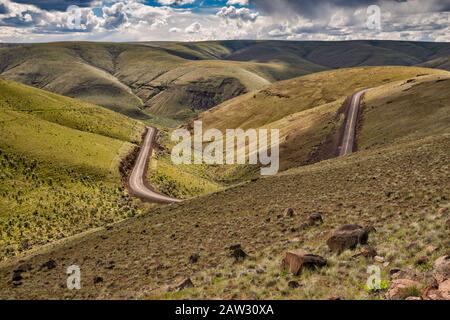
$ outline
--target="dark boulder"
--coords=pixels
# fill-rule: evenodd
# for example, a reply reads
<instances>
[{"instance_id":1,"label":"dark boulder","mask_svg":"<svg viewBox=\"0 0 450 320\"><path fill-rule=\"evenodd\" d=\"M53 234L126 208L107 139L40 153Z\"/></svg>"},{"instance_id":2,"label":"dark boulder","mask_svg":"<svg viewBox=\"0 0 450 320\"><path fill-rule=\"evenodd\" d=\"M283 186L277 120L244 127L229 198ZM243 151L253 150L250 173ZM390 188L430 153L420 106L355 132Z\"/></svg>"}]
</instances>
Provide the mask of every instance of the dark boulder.
<instances>
[{"instance_id":1,"label":"dark boulder","mask_svg":"<svg viewBox=\"0 0 450 320\"><path fill-rule=\"evenodd\" d=\"M327 261L322 257L317 255L305 253L304 251L300 250L295 250L293 251L288 251L282 261L282 269L290 272L295 275L299 275L303 268L310 269L314 270L314 269L323 267L327 265Z\"/></svg>"},{"instance_id":2,"label":"dark boulder","mask_svg":"<svg viewBox=\"0 0 450 320\"><path fill-rule=\"evenodd\" d=\"M358 244L364 245L367 244L369 233L376 230L372 227L364 227L354 224L347 224L349 225L344 225L334 231L330 238L327 240L327 244L331 251L335 252L339 254L348 249L352 250L356 248Z\"/></svg>"}]
</instances>

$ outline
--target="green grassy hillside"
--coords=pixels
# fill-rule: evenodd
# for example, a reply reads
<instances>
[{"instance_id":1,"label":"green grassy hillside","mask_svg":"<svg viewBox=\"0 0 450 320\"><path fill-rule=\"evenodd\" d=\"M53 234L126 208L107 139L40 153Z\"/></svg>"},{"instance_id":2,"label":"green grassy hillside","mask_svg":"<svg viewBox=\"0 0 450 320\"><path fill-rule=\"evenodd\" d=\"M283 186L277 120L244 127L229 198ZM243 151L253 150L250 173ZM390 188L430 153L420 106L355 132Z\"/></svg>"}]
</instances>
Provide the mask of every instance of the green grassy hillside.
<instances>
[{"instance_id":1,"label":"green grassy hillside","mask_svg":"<svg viewBox=\"0 0 450 320\"><path fill-rule=\"evenodd\" d=\"M40 44L16 46L9 48L0 48L0 70L3 77L63 95L74 97L90 102L105 106L120 112L137 117L142 116L137 108L143 103L133 94L128 86L122 83L111 74L114 68L114 50L118 51L123 50L121 46L111 48L106 44L68 44L57 43L53 44Z\"/></svg>"},{"instance_id":2,"label":"green grassy hillside","mask_svg":"<svg viewBox=\"0 0 450 320\"><path fill-rule=\"evenodd\" d=\"M121 189L121 178L119 172L119 162L140 139L143 128L142 124L101 107L5 80L0 80L0 165L1 169L0 180L0 259L44 243L78 233L94 227L122 219L136 213L136 207Z\"/></svg>"}]
</instances>

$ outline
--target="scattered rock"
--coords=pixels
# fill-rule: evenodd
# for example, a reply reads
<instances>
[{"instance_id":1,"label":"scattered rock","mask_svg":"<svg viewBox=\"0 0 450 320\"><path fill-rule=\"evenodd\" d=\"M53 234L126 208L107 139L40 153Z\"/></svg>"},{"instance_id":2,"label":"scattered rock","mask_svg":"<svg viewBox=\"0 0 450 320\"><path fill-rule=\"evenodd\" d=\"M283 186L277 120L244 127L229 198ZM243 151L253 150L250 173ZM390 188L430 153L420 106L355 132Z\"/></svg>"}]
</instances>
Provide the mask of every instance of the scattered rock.
<instances>
[{"instance_id":1,"label":"scattered rock","mask_svg":"<svg viewBox=\"0 0 450 320\"><path fill-rule=\"evenodd\" d=\"M419 244L418 246L417 242L412 242L410 243L404 247L408 250L417 250L419 248Z\"/></svg>"},{"instance_id":2,"label":"scattered rock","mask_svg":"<svg viewBox=\"0 0 450 320\"><path fill-rule=\"evenodd\" d=\"M379 263L383 263L385 262L385 258L381 256L376 256L375 255L374 260Z\"/></svg>"},{"instance_id":3,"label":"scattered rock","mask_svg":"<svg viewBox=\"0 0 450 320\"><path fill-rule=\"evenodd\" d=\"M422 299L427 300L450 300L450 279L447 279L439 284L431 285L424 289L422 295Z\"/></svg>"},{"instance_id":4,"label":"scattered rock","mask_svg":"<svg viewBox=\"0 0 450 320\"><path fill-rule=\"evenodd\" d=\"M354 258L360 256L362 256L368 259L373 258L377 256L377 251L372 247L368 245L365 245L361 248L361 252L353 256Z\"/></svg>"},{"instance_id":5,"label":"scattered rock","mask_svg":"<svg viewBox=\"0 0 450 320\"><path fill-rule=\"evenodd\" d=\"M393 300L403 300L409 297L419 297L420 293L420 288L423 286L418 282L413 280L407 279L398 279L393 281L386 295L386 299Z\"/></svg>"},{"instance_id":6,"label":"scattered rock","mask_svg":"<svg viewBox=\"0 0 450 320\"><path fill-rule=\"evenodd\" d=\"M197 253L192 254L189 258L189 262L192 263L197 263L200 257L201 256Z\"/></svg>"},{"instance_id":7,"label":"scattered rock","mask_svg":"<svg viewBox=\"0 0 450 320\"><path fill-rule=\"evenodd\" d=\"M323 218L321 214L319 213L313 213L315 214L311 214L308 218L308 222L310 226L318 225L323 223Z\"/></svg>"},{"instance_id":8,"label":"scattered rock","mask_svg":"<svg viewBox=\"0 0 450 320\"><path fill-rule=\"evenodd\" d=\"M419 297L414 297L410 296L412 297L408 297L404 300L423 300Z\"/></svg>"},{"instance_id":9,"label":"scattered rock","mask_svg":"<svg viewBox=\"0 0 450 320\"><path fill-rule=\"evenodd\" d=\"M425 248L425 252L428 254L432 254L434 252L439 248L431 245L430 245Z\"/></svg>"},{"instance_id":10,"label":"scattered rock","mask_svg":"<svg viewBox=\"0 0 450 320\"><path fill-rule=\"evenodd\" d=\"M305 223L307 222L303 223L299 226L299 230L305 230L310 226L309 223Z\"/></svg>"},{"instance_id":11,"label":"scattered rock","mask_svg":"<svg viewBox=\"0 0 450 320\"><path fill-rule=\"evenodd\" d=\"M95 276L93 282L95 284L101 283L103 282L103 278L99 276Z\"/></svg>"},{"instance_id":12,"label":"scattered rock","mask_svg":"<svg viewBox=\"0 0 450 320\"><path fill-rule=\"evenodd\" d=\"M106 269L107 269L111 270L115 268L115 262L113 261L108 261L110 262L106 265Z\"/></svg>"},{"instance_id":13,"label":"scattered rock","mask_svg":"<svg viewBox=\"0 0 450 320\"><path fill-rule=\"evenodd\" d=\"M288 288L294 289L298 288L300 286L298 282L296 281L289 281L288 286L290 287Z\"/></svg>"},{"instance_id":14,"label":"scattered rock","mask_svg":"<svg viewBox=\"0 0 450 320\"><path fill-rule=\"evenodd\" d=\"M323 267L327 265L327 261L322 257L317 255L305 253L303 250L295 250L293 251L288 251L285 257L282 261L282 268L290 272L295 275L300 275L302 268L313 269Z\"/></svg>"},{"instance_id":15,"label":"scattered rock","mask_svg":"<svg viewBox=\"0 0 450 320\"><path fill-rule=\"evenodd\" d=\"M433 267L433 276L436 280L439 283L443 282L449 279L450 277L450 255L446 255L448 256L443 256L439 258L434 262Z\"/></svg>"},{"instance_id":16,"label":"scattered rock","mask_svg":"<svg viewBox=\"0 0 450 320\"><path fill-rule=\"evenodd\" d=\"M439 284L439 286L438 291L440 296L445 300L450 300L450 279L447 279Z\"/></svg>"},{"instance_id":17,"label":"scattered rock","mask_svg":"<svg viewBox=\"0 0 450 320\"><path fill-rule=\"evenodd\" d=\"M22 282L23 278L22 273L24 273L29 271L33 268L32 267L31 263L23 263L19 265L18 265L14 271L13 269L12 282L14 286L17 286L22 285Z\"/></svg>"},{"instance_id":18,"label":"scattered rock","mask_svg":"<svg viewBox=\"0 0 450 320\"><path fill-rule=\"evenodd\" d=\"M41 269L44 269L51 270L55 268L56 268L57 264L55 260L51 259L49 260L43 264L41 265Z\"/></svg>"},{"instance_id":19,"label":"scattered rock","mask_svg":"<svg viewBox=\"0 0 450 320\"><path fill-rule=\"evenodd\" d=\"M449 208L447 207L442 207L438 209L438 214L441 215L447 214L449 212Z\"/></svg>"},{"instance_id":20,"label":"scattered rock","mask_svg":"<svg viewBox=\"0 0 450 320\"><path fill-rule=\"evenodd\" d=\"M244 259L248 256L242 249L240 244L236 244L229 247L229 249L231 252L231 256L235 258L236 261L240 261Z\"/></svg>"},{"instance_id":21,"label":"scattered rock","mask_svg":"<svg viewBox=\"0 0 450 320\"><path fill-rule=\"evenodd\" d=\"M369 233L376 230L372 227L364 227L354 224L350 224L342 226L333 232L332 236L327 240L327 244L331 251L336 252L339 254L348 249L352 250L356 248L358 244L367 244Z\"/></svg>"},{"instance_id":22,"label":"scattered rock","mask_svg":"<svg viewBox=\"0 0 450 320\"><path fill-rule=\"evenodd\" d=\"M175 287L177 291L183 290L185 289L194 287L194 286L190 278L186 278L176 285L176 287Z\"/></svg>"},{"instance_id":23,"label":"scattered rock","mask_svg":"<svg viewBox=\"0 0 450 320\"><path fill-rule=\"evenodd\" d=\"M13 270L12 281L15 282L19 282L23 279L22 274L22 272L15 270L14 272Z\"/></svg>"},{"instance_id":24,"label":"scattered rock","mask_svg":"<svg viewBox=\"0 0 450 320\"><path fill-rule=\"evenodd\" d=\"M428 257L424 256L420 257L416 260L416 265L426 265L424 264L428 263Z\"/></svg>"},{"instance_id":25,"label":"scattered rock","mask_svg":"<svg viewBox=\"0 0 450 320\"><path fill-rule=\"evenodd\" d=\"M389 273L390 277L392 277L397 274L401 272L402 272L402 270L398 268L394 268L390 269Z\"/></svg>"},{"instance_id":26,"label":"scattered rock","mask_svg":"<svg viewBox=\"0 0 450 320\"><path fill-rule=\"evenodd\" d=\"M18 265L14 271L14 272L18 272L22 273L23 272L27 272L32 270L32 264L28 262L24 263L23 263L19 265Z\"/></svg>"},{"instance_id":27,"label":"scattered rock","mask_svg":"<svg viewBox=\"0 0 450 320\"><path fill-rule=\"evenodd\" d=\"M286 217L293 217L294 215L294 210L292 208L288 208L286 209L285 209L283 214L285 218Z\"/></svg>"}]
</instances>

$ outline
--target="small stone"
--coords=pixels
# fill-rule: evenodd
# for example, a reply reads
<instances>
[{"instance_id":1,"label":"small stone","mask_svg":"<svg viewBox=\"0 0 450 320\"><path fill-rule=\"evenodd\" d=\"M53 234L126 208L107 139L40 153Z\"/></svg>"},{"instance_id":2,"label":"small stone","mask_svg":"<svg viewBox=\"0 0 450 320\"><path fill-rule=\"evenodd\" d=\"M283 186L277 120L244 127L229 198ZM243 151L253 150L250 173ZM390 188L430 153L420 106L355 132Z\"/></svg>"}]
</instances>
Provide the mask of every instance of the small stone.
<instances>
[{"instance_id":1,"label":"small stone","mask_svg":"<svg viewBox=\"0 0 450 320\"><path fill-rule=\"evenodd\" d=\"M194 286L190 278L186 278L176 285L176 290L178 291L183 290L185 289L194 287Z\"/></svg>"},{"instance_id":2,"label":"small stone","mask_svg":"<svg viewBox=\"0 0 450 320\"><path fill-rule=\"evenodd\" d=\"M15 270L13 271L15 272L19 272L21 273L30 271L32 268L32 267L31 263L27 262L28 263L23 263L17 266Z\"/></svg>"},{"instance_id":3,"label":"small stone","mask_svg":"<svg viewBox=\"0 0 450 320\"><path fill-rule=\"evenodd\" d=\"M285 209L283 214L285 218L286 217L293 217L294 215L294 210L292 208L288 208L286 209Z\"/></svg>"},{"instance_id":4,"label":"small stone","mask_svg":"<svg viewBox=\"0 0 450 320\"><path fill-rule=\"evenodd\" d=\"M390 268L389 274L391 277L396 274L401 272L402 270L398 268L392 268L391 270Z\"/></svg>"},{"instance_id":5,"label":"small stone","mask_svg":"<svg viewBox=\"0 0 450 320\"><path fill-rule=\"evenodd\" d=\"M197 263L200 257L201 256L197 253L192 254L189 258L189 262L192 263Z\"/></svg>"},{"instance_id":6,"label":"small stone","mask_svg":"<svg viewBox=\"0 0 450 320\"><path fill-rule=\"evenodd\" d=\"M374 259L375 261L380 263L384 263L385 261L384 257L379 256L375 256Z\"/></svg>"},{"instance_id":7,"label":"small stone","mask_svg":"<svg viewBox=\"0 0 450 320\"><path fill-rule=\"evenodd\" d=\"M361 249L361 252L353 256L354 257L362 256L368 259L375 258L373 257L377 256L377 251L372 247L368 245L364 245Z\"/></svg>"},{"instance_id":8,"label":"small stone","mask_svg":"<svg viewBox=\"0 0 450 320\"><path fill-rule=\"evenodd\" d=\"M309 227L310 227L309 223L305 223L307 222L303 223L299 226L299 230L305 230Z\"/></svg>"},{"instance_id":9,"label":"small stone","mask_svg":"<svg viewBox=\"0 0 450 320\"><path fill-rule=\"evenodd\" d=\"M428 263L428 257L424 256L420 257L419 257L416 262L417 265L426 265L424 264Z\"/></svg>"},{"instance_id":10,"label":"small stone","mask_svg":"<svg viewBox=\"0 0 450 320\"><path fill-rule=\"evenodd\" d=\"M313 213L315 214L311 214L308 218L308 221L309 225L313 226L314 225L318 225L323 223L323 218L321 214L319 213Z\"/></svg>"},{"instance_id":11,"label":"small stone","mask_svg":"<svg viewBox=\"0 0 450 320\"><path fill-rule=\"evenodd\" d=\"M23 278L21 272L15 271L13 272L12 281L14 282L18 282L22 280Z\"/></svg>"},{"instance_id":12,"label":"small stone","mask_svg":"<svg viewBox=\"0 0 450 320\"><path fill-rule=\"evenodd\" d=\"M447 214L449 212L449 208L447 207L442 207L438 209L438 214L441 215Z\"/></svg>"},{"instance_id":13,"label":"small stone","mask_svg":"<svg viewBox=\"0 0 450 320\"><path fill-rule=\"evenodd\" d=\"M296 281L289 281L288 286L290 287L288 288L294 289L298 288L300 286L298 282Z\"/></svg>"},{"instance_id":14,"label":"small stone","mask_svg":"<svg viewBox=\"0 0 450 320\"><path fill-rule=\"evenodd\" d=\"M416 297L420 294L420 290L422 286L419 282L413 280L407 279L399 279L392 281L390 288L386 294L386 298L390 300L400 300L405 299L412 296Z\"/></svg>"},{"instance_id":15,"label":"small stone","mask_svg":"<svg viewBox=\"0 0 450 320\"><path fill-rule=\"evenodd\" d=\"M94 277L93 283L96 284L101 283L103 282L103 278L99 276L95 276L97 277Z\"/></svg>"},{"instance_id":16,"label":"small stone","mask_svg":"<svg viewBox=\"0 0 450 320\"><path fill-rule=\"evenodd\" d=\"M229 249L231 252L231 256L235 258L236 261L240 261L244 259L248 256L242 249L240 244L236 244L229 247Z\"/></svg>"},{"instance_id":17,"label":"small stone","mask_svg":"<svg viewBox=\"0 0 450 320\"><path fill-rule=\"evenodd\" d=\"M438 248L434 246L430 245L425 248L425 251L427 254L431 254L437 250Z\"/></svg>"},{"instance_id":18,"label":"small stone","mask_svg":"<svg viewBox=\"0 0 450 320\"><path fill-rule=\"evenodd\" d=\"M42 263L41 269L45 269L50 270L56 268L57 264L55 260L51 259L49 260L43 264Z\"/></svg>"}]
</instances>

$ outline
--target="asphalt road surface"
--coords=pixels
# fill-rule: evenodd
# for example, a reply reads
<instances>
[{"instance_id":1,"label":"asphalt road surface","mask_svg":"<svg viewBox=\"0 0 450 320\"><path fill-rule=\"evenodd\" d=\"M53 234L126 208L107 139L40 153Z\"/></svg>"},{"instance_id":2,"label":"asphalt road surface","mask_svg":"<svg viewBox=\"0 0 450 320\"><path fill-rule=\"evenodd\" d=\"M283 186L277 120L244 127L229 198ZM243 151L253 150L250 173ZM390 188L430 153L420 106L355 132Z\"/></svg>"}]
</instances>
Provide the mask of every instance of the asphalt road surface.
<instances>
[{"instance_id":1,"label":"asphalt road surface","mask_svg":"<svg viewBox=\"0 0 450 320\"><path fill-rule=\"evenodd\" d=\"M350 107L349 107L347 119L346 121L344 134L342 142L340 149L340 156L351 154L353 151L356 132L356 127L357 123L358 115L360 108L362 97L367 90L368 89L353 93Z\"/></svg>"},{"instance_id":2,"label":"asphalt road surface","mask_svg":"<svg viewBox=\"0 0 450 320\"><path fill-rule=\"evenodd\" d=\"M154 191L146 181L146 176L148 163L148 159L151 157L154 140L157 132L155 128L147 127L147 133L144 140L139 154L134 167L130 176L128 185L130 193L134 196L139 198L144 201L159 203L168 203L179 202L180 200L163 195Z\"/></svg>"}]
</instances>

